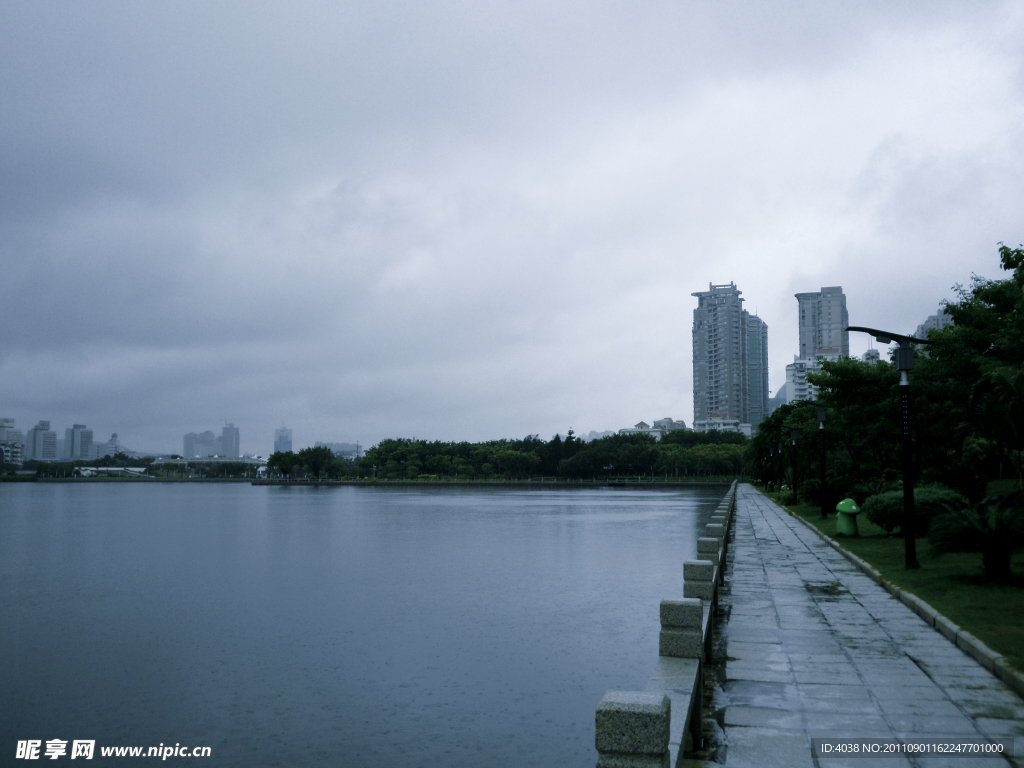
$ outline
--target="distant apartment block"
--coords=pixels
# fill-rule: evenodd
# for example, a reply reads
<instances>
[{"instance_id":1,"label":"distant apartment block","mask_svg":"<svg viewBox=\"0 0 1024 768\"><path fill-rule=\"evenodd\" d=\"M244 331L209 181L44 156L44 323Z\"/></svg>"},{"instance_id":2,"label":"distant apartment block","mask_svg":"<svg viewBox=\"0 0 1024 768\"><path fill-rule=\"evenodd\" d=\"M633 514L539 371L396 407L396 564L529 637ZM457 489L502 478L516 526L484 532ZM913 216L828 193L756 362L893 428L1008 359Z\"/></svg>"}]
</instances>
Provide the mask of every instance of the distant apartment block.
<instances>
[{"instance_id":1,"label":"distant apartment block","mask_svg":"<svg viewBox=\"0 0 1024 768\"><path fill-rule=\"evenodd\" d=\"M107 442L98 444L94 444L94 448L95 458L102 458L106 456L114 456L122 452L122 448L119 442L117 433L113 433Z\"/></svg>"},{"instance_id":2,"label":"distant apartment block","mask_svg":"<svg viewBox=\"0 0 1024 768\"><path fill-rule=\"evenodd\" d=\"M229 458L236 458L240 457L240 433L238 428L233 425L233 423L228 423L222 428L221 443L219 455Z\"/></svg>"},{"instance_id":3,"label":"distant apartment block","mask_svg":"<svg viewBox=\"0 0 1024 768\"><path fill-rule=\"evenodd\" d=\"M879 362L880 356L879 351L875 349L868 349L861 357L861 361L873 365Z\"/></svg>"},{"instance_id":4,"label":"distant apartment block","mask_svg":"<svg viewBox=\"0 0 1024 768\"><path fill-rule=\"evenodd\" d=\"M214 457L236 458L240 457L240 432L233 424L229 423L223 428L220 437L210 430L199 433L189 433L183 436L183 451L182 456L187 459Z\"/></svg>"},{"instance_id":5,"label":"distant apartment block","mask_svg":"<svg viewBox=\"0 0 1024 768\"><path fill-rule=\"evenodd\" d=\"M57 457L57 434L55 430L51 430L49 421L42 420L28 432L25 447L25 458L40 461L55 461Z\"/></svg>"},{"instance_id":6,"label":"distant apartment block","mask_svg":"<svg viewBox=\"0 0 1024 768\"><path fill-rule=\"evenodd\" d=\"M274 452L287 452L292 451L292 430L283 426L275 431L274 446Z\"/></svg>"},{"instance_id":7,"label":"distant apartment block","mask_svg":"<svg viewBox=\"0 0 1024 768\"><path fill-rule=\"evenodd\" d=\"M767 344L767 325L757 316L744 313L746 325L746 350L747 406L746 422L755 430L761 421L769 415L769 367Z\"/></svg>"},{"instance_id":8,"label":"distant apartment block","mask_svg":"<svg viewBox=\"0 0 1024 768\"><path fill-rule=\"evenodd\" d=\"M819 292L795 294L798 304L799 352L786 368L786 392L787 402L817 399L818 389L807 380L807 374L820 373L822 361L836 361L849 355L849 319L846 303L846 298L841 286L822 287Z\"/></svg>"},{"instance_id":9,"label":"distant apartment block","mask_svg":"<svg viewBox=\"0 0 1024 768\"><path fill-rule=\"evenodd\" d=\"M25 438L21 431L17 429L13 418L0 418L0 462L20 467L23 465L24 459Z\"/></svg>"},{"instance_id":10,"label":"distant apartment block","mask_svg":"<svg viewBox=\"0 0 1024 768\"><path fill-rule=\"evenodd\" d=\"M823 359L833 361L849 356L849 332L845 330L850 324L844 295L841 286L822 287L820 292L795 294L798 302L799 344L799 358L806 360Z\"/></svg>"},{"instance_id":11,"label":"distant apartment block","mask_svg":"<svg viewBox=\"0 0 1024 768\"><path fill-rule=\"evenodd\" d=\"M202 458L217 455L217 439L213 432L208 430L201 433L189 433L184 436L183 441L183 457L187 459L196 458Z\"/></svg>"},{"instance_id":12,"label":"distant apartment block","mask_svg":"<svg viewBox=\"0 0 1024 768\"><path fill-rule=\"evenodd\" d=\"M665 417L654 421L653 426L661 429L665 432L669 432L677 430L686 430L686 426L684 420L675 420L669 417Z\"/></svg>"},{"instance_id":13,"label":"distant apartment block","mask_svg":"<svg viewBox=\"0 0 1024 768\"><path fill-rule=\"evenodd\" d=\"M953 323L953 319L951 315L947 313L945 307L940 307L938 312L934 315L929 316L923 323L919 325L914 333L914 338L928 338L927 332L932 329L941 329Z\"/></svg>"},{"instance_id":14,"label":"distant apartment block","mask_svg":"<svg viewBox=\"0 0 1024 768\"><path fill-rule=\"evenodd\" d=\"M714 419L715 423L732 421L750 426L745 431L752 432L760 421L768 415L768 396L767 325L760 318L743 310L741 293L732 282L720 285L709 284L709 291L692 293L699 301L693 312L693 330L694 430Z\"/></svg>"},{"instance_id":15,"label":"distant apartment block","mask_svg":"<svg viewBox=\"0 0 1024 768\"><path fill-rule=\"evenodd\" d=\"M739 433L751 438L753 432L752 425L748 423L744 423L737 419L730 419L718 416L712 416L711 418L694 422L694 431L701 432L718 431Z\"/></svg>"},{"instance_id":16,"label":"distant apartment block","mask_svg":"<svg viewBox=\"0 0 1024 768\"><path fill-rule=\"evenodd\" d=\"M807 375L822 372L821 359L802 359L796 356L793 363L786 366L786 386L788 402L807 400L817 400L818 388L808 381Z\"/></svg>"},{"instance_id":17,"label":"distant apartment block","mask_svg":"<svg viewBox=\"0 0 1024 768\"><path fill-rule=\"evenodd\" d=\"M93 431L83 424L74 424L73 427L65 429L64 448L64 458L70 460L90 460L94 458L92 450L93 438Z\"/></svg>"}]
</instances>

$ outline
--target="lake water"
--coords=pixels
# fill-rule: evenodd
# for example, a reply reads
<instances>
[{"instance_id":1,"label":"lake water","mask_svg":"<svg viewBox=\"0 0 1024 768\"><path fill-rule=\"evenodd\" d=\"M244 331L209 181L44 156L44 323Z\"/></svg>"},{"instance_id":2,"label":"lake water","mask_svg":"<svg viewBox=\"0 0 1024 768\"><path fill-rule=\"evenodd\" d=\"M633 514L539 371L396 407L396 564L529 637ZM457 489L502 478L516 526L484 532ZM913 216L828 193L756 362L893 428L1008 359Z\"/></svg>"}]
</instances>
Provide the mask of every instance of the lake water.
<instances>
[{"instance_id":1,"label":"lake water","mask_svg":"<svg viewBox=\"0 0 1024 768\"><path fill-rule=\"evenodd\" d=\"M212 747L210 766L594 766L594 709L607 689L642 689L657 660L659 600L682 595L682 562L695 556L698 527L708 520L724 490L521 490L258 487L236 484L8 484L0 484L0 765L12 763L17 739L95 739L98 763L129 764L125 759L100 759L99 746L177 744Z\"/></svg>"}]
</instances>

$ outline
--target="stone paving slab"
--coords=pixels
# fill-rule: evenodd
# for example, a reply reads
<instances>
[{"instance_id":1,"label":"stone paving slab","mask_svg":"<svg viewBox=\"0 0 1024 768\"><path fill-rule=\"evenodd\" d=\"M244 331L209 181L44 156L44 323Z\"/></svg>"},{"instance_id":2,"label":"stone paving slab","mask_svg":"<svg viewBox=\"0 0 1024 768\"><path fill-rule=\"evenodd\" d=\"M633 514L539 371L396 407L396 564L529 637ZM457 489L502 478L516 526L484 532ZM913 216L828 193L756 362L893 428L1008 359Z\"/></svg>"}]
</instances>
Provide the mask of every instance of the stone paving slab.
<instances>
[{"instance_id":1,"label":"stone paving slab","mask_svg":"<svg viewBox=\"0 0 1024 768\"><path fill-rule=\"evenodd\" d=\"M719 600L730 616L725 626L725 677L716 706L724 710L725 766L781 766L921 768L936 766L1024 766L1024 757L968 758L924 757L814 759L811 749L811 738L858 738L1015 737L1018 754L1024 755L1024 702L1015 692L883 589L810 530L748 484L739 486L725 573L727 586Z\"/></svg>"}]
</instances>

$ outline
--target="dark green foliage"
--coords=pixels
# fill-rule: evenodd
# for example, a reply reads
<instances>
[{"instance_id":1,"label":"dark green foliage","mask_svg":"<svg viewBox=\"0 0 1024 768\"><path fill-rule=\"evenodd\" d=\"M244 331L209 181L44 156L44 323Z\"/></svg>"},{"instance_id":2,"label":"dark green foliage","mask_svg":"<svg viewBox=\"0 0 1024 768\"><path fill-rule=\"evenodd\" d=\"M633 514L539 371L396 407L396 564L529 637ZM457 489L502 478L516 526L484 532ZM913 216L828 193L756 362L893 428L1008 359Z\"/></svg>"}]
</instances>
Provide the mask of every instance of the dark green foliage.
<instances>
[{"instance_id":1,"label":"dark green foliage","mask_svg":"<svg viewBox=\"0 0 1024 768\"><path fill-rule=\"evenodd\" d=\"M917 535L923 535L928 532L931 519L951 507L956 507L966 505L966 498L946 487L936 485L914 488L915 518L918 528ZM870 496L862 503L862 511L870 521L891 534L897 529L902 530L904 507L903 489L899 489Z\"/></svg>"},{"instance_id":2,"label":"dark green foliage","mask_svg":"<svg viewBox=\"0 0 1024 768\"><path fill-rule=\"evenodd\" d=\"M949 508L934 519L928 536L934 554L949 552L981 552L986 578L1005 582L1011 578L1011 555L1014 550L1024 545L1024 498L1019 491L1004 497L987 497L972 507L964 504Z\"/></svg>"},{"instance_id":3,"label":"dark green foliage","mask_svg":"<svg viewBox=\"0 0 1024 768\"><path fill-rule=\"evenodd\" d=\"M659 444L652 436L641 434L613 435L586 443L570 432L563 438L557 434L547 443L533 434L522 440L500 440L483 443L452 443L402 439L387 439L369 450L358 466L359 476L393 479L416 479L425 473L453 479L522 479L537 476L589 479L622 476L650 475L675 478L742 474L745 470L745 436L696 433L671 432Z\"/></svg>"},{"instance_id":4,"label":"dark green foliage","mask_svg":"<svg viewBox=\"0 0 1024 768\"><path fill-rule=\"evenodd\" d=\"M745 445L750 441L744 434L714 430L706 432L697 432L685 430L674 430L666 434L660 441L660 445L678 445L686 447L711 444L716 445Z\"/></svg>"},{"instance_id":5,"label":"dark green foliage","mask_svg":"<svg viewBox=\"0 0 1024 768\"><path fill-rule=\"evenodd\" d=\"M317 447L310 447L300 450L297 456L299 462L313 478L330 477L337 462L335 455L329 448L322 446Z\"/></svg>"}]
</instances>

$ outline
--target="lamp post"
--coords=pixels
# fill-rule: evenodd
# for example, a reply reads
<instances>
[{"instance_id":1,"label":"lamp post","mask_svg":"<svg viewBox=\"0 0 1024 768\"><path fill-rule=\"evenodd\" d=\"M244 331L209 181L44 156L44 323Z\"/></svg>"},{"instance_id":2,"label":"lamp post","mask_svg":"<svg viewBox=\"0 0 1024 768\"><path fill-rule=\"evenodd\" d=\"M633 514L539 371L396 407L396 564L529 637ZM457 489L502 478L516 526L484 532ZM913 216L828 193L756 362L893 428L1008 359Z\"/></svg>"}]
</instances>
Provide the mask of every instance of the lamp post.
<instances>
[{"instance_id":1,"label":"lamp post","mask_svg":"<svg viewBox=\"0 0 1024 768\"><path fill-rule=\"evenodd\" d=\"M850 326L845 330L869 333L881 344L889 344L895 341L899 344L896 354L896 366L900 373L900 392L901 408L900 417L902 437L902 456L904 511L901 527L904 533L905 543L905 568L916 569L920 567L916 557L916 519L913 489L913 453L910 390L908 372L913 369L913 344L931 344L929 340L912 337L871 328Z\"/></svg>"},{"instance_id":2,"label":"lamp post","mask_svg":"<svg viewBox=\"0 0 1024 768\"><path fill-rule=\"evenodd\" d=\"M820 501L821 519L827 518L826 469L825 424L826 410L824 406L818 405L817 412L819 423L819 442L820 476L819 493Z\"/></svg>"},{"instance_id":3,"label":"lamp post","mask_svg":"<svg viewBox=\"0 0 1024 768\"><path fill-rule=\"evenodd\" d=\"M778 489L781 493L784 477L784 467L783 444L781 438L777 442L778 467Z\"/></svg>"},{"instance_id":4,"label":"lamp post","mask_svg":"<svg viewBox=\"0 0 1024 768\"><path fill-rule=\"evenodd\" d=\"M825 437L824 427L826 415L826 408L815 401L797 401L795 402L817 408L817 416L819 423L819 450L820 472L820 498L821 516L823 519L827 517L826 482L826 460Z\"/></svg>"},{"instance_id":5,"label":"lamp post","mask_svg":"<svg viewBox=\"0 0 1024 768\"><path fill-rule=\"evenodd\" d=\"M798 488L797 463L798 458L796 446L797 446L797 438L798 432L797 428L791 428L791 437L793 449L792 457L793 467L793 481L794 505L799 504Z\"/></svg>"}]
</instances>

